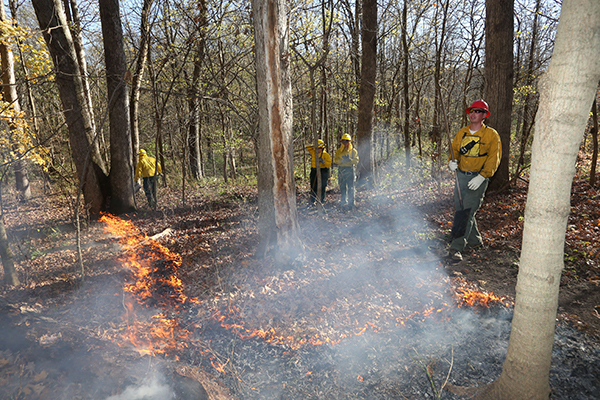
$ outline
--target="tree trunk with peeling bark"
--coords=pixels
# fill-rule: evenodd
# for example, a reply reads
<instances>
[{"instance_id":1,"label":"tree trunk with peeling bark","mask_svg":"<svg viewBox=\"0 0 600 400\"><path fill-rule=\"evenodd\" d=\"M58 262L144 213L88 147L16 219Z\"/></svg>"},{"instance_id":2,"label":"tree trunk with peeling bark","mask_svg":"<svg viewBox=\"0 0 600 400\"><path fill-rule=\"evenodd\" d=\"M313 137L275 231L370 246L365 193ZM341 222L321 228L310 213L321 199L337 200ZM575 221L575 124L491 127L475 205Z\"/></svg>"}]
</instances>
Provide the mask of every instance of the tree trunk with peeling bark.
<instances>
[{"instance_id":1,"label":"tree trunk with peeling bark","mask_svg":"<svg viewBox=\"0 0 600 400\"><path fill-rule=\"evenodd\" d=\"M252 0L252 6L254 15L259 124L258 147L258 193L260 249L265 254L272 251L278 264L287 264L295 259L301 251L296 203L296 193L293 168L292 133L292 98L288 47L289 39L286 0Z\"/></svg>"},{"instance_id":2,"label":"tree trunk with peeling bark","mask_svg":"<svg viewBox=\"0 0 600 400\"><path fill-rule=\"evenodd\" d=\"M536 120L532 154L532 163L529 188L526 206L521 259L516 289L516 301L507 356L500 377L476 398L509 400L518 399L547 400L550 395L549 377L561 275L564 265L564 242L570 207L571 186L576 170L576 159L600 76L600 65L596 57L600 52L600 2L596 0L564 0L552 58L547 72L540 83L540 105Z\"/></svg>"}]
</instances>

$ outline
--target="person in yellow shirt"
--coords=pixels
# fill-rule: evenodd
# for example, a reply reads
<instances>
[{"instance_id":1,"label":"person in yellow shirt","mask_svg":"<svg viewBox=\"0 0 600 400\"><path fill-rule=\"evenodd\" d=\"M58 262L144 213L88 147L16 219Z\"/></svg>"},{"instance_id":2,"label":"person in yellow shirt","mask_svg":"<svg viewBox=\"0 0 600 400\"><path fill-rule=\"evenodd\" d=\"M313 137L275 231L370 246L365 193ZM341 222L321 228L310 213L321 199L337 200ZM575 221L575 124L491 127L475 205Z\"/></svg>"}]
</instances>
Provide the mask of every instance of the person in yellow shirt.
<instances>
[{"instance_id":1,"label":"person in yellow shirt","mask_svg":"<svg viewBox=\"0 0 600 400\"><path fill-rule=\"evenodd\" d=\"M355 177L354 166L358 165L359 159L358 152L352 145L352 140L350 134L344 134L341 139L341 144L334 156L334 162L338 167L338 179L340 187L341 197L341 205L350 207L351 209L354 205L354 185Z\"/></svg>"},{"instance_id":2,"label":"person in yellow shirt","mask_svg":"<svg viewBox=\"0 0 600 400\"><path fill-rule=\"evenodd\" d=\"M452 172L457 171L458 182L463 202L463 209L470 209L464 236L452 239L448 256L452 261L457 262L462 260L462 252L467 245L476 248L483 246L483 241L474 216L482 203L489 180L495 173L500 163L502 150L500 138L496 130L485 125L483 121L490 115L488 104L482 100L476 100L465 110L468 115L470 124L458 131L452 143L453 153L456 159L449 161L449 168ZM461 207L456 186L454 192L454 200L456 211Z\"/></svg>"},{"instance_id":3,"label":"person in yellow shirt","mask_svg":"<svg viewBox=\"0 0 600 400\"><path fill-rule=\"evenodd\" d=\"M147 199L148 203L151 208L155 208L157 204L156 195L156 180L158 174L162 173L162 169L160 163L157 163L155 158L148 156L146 151L144 149L140 149L138 153L139 157L134 178L137 182L142 176L143 180L143 186Z\"/></svg>"},{"instance_id":4,"label":"person in yellow shirt","mask_svg":"<svg viewBox=\"0 0 600 400\"><path fill-rule=\"evenodd\" d=\"M321 190L320 201L322 205L325 200L326 189L330 175L331 157L325 150L325 143L320 138L318 141L318 157L320 166L321 180ZM307 149L311 156L312 160L310 176L310 184L311 190L309 200L309 205L313 205L316 199L318 188L317 170L314 147L314 144L308 144Z\"/></svg>"}]
</instances>

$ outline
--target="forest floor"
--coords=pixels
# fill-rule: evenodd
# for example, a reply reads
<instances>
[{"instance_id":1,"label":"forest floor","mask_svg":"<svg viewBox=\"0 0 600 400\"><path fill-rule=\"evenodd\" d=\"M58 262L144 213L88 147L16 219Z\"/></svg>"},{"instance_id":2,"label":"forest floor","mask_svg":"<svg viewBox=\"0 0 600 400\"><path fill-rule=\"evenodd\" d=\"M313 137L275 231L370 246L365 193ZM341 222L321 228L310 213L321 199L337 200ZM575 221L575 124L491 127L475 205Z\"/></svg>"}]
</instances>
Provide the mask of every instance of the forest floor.
<instances>
[{"instance_id":1,"label":"forest floor","mask_svg":"<svg viewBox=\"0 0 600 400\"><path fill-rule=\"evenodd\" d=\"M422 347L422 331L437 321L458 319L453 301L461 302L458 292L468 289L486 296L496 307L511 311L518 270L527 187L525 180L502 194L488 194L477 218L486 245L483 249L465 251L463 262L452 263L445 259L453 216L451 175L443 185L433 185L425 179L408 183L395 179L374 191L358 191L355 210L339 208L339 190L329 190L323 212L307 207L307 188L299 187L299 220L305 255L286 267L275 265L272 259L255 253L258 245L256 188L249 186L207 186L187 191L185 206L178 190L159 189L159 210L148 210L142 193L138 193L139 211L121 218L129 224L129 233L108 232L105 222L84 223L81 239L86 281L81 283L73 226L67 201L58 195L39 195L27 203L19 203L4 194L5 221L22 284L19 288L2 288L0 300L0 399L32 399L77 398L111 400L145 398L124 391L156 365L168 362L180 383L176 392L207 391L208 395L194 397L215 399L322 398L423 398L424 393L444 385L430 380L434 367L450 375L447 364L448 350L433 363L434 356ZM578 177L573 185L565 251L565 267L561 281L557 326L578 332L592 348L600 342L600 190L590 188L584 177ZM141 309L162 309L148 318L169 316L185 334L170 332L171 343L148 344L157 337L155 321L144 325L142 351L123 338L136 321L125 303L133 277L130 266L154 252L143 248L154 234L164 254L157 257L163 276L169 262L182 289L155 288L151 295L167 294L184 305L163 305L160 299L143 298ZM322 359L309 369L307 357L324 357L325 349L311 353L307 346L358 351L350 339L365 333L369 338L384 337L390 342L404 342L410 348L394 357L407 360L402 372L422 387L418 390L381 378L385 345L370 341L362 357L371 363L367 373L350 363L337 369L334 379ZM267 373L237 355L280 352L286 363ZM434 344L454 340L452 356L466 334L435 335ZM273 378L280 369L302 371L302 386L295 377ZM161 379L147 384L158 394L147 399L165 398ZM417 343L412 335L391 332L406 326L421 333ZM486 380L480 376L471 380L446 379L446 383L472 384ZM138 238L133 250L120 240L129 234ZM496 374L502 363L497 361L479 374ZM464 373L473 372L479 367L469 355ZM258 349L249 344L258 337L272 347ZM598 389L598 378L589 378L584 386ZM191 388L190 377L203 383L204 388ZM379 368L371 360L379 348ZM503 357L505 344L494 350ZM509 327L510 317L497 319ZM235 332L238 342L224 332ZM197 378L210 369L210 377Z\"/></svg>"}]
</instances>

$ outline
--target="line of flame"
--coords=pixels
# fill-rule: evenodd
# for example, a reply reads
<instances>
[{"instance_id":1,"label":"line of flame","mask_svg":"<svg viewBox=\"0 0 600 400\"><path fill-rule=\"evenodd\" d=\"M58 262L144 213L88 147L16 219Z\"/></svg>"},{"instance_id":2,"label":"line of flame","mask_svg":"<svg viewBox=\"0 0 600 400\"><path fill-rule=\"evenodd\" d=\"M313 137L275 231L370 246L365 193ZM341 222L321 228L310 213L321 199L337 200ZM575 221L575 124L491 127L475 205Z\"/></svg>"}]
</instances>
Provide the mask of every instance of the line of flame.
<instances>
[{"instance_id":1,"label":"line of flame","mask_svg":"<svg viewBox=\"0 0 600 400\"><path fill-rule=\"evenodd\" d=\"M181 266L183 260L179 254L173 253L164 246L149 238L138 229L133 223L105 213L100 220L107 225L106 230L117 237L119 242L125 249L126 257L121 261L131 271L134 281L124 284L124 290L132 295L140 305L147 305L146 300L154 300L152 289L157 287L165 287L169 289L167 294L159 305L166 308L176 315L186 303L197 303L197 299L186 296L183 292L183 283L175 274L177 268ZM181 325L177 317L167 317L164 312L154 315L150 323L142 323L135 318L133 303L127 305L126 319L129 327L122 335L143 354L162 354L171 355L187 347L190 341L191 333ZM211 318L224 328L235 333L243 340L258 338L273 345L284 345L296 350L308 345L315 346L328 345L332 346L349 337L362 335L369 331L376 333L382 329L370 321L361 326L357 324L354 330L349 333L340 333L338 338L322 337L317 333L310 336L299 337L279 335L273 327L266 330L246 328L239 316L239 310L231 306L223 313L218 310L214 310ZM455 306L443 302L442 307L430 307L420 312L416 311L404 317L396 317L396 324L404 326L407 320L420 318L423 320L439 316L456 307L489 307L493 304L510 305L510 301L490 293L468 289L460 284L454 289ZM163 276L154 276L152 266L158 260L172 268ZM224 373L229 360L222 364L215 356L209 355L211 363L216 370ZM144 252L138 251L143 244ZM145 327L143 332L138 328Z\"/></svg>"}]
</instances>

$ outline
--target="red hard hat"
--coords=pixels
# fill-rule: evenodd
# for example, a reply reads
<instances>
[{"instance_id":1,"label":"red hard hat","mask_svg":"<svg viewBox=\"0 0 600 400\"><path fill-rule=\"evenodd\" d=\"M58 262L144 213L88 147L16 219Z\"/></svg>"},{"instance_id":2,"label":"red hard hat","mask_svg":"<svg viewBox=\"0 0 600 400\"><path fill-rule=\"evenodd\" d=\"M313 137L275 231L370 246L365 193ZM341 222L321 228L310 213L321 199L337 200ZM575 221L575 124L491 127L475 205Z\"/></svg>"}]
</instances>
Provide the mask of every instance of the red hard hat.
<instances>
[{"instance_id":1,"label":"red hard hat","mask_svg":"<svg viewBox=\"0 0 600 400\"><path fill-rule=\"evenodd\" d=\"M479 100L475 101L465 110L467 114L471 112L469 111L474 108L482 109L486 111L487 112L484 118L487 118L490 114L489 107L487 103L483 100Z\"/></svg>"}]
</instances>

